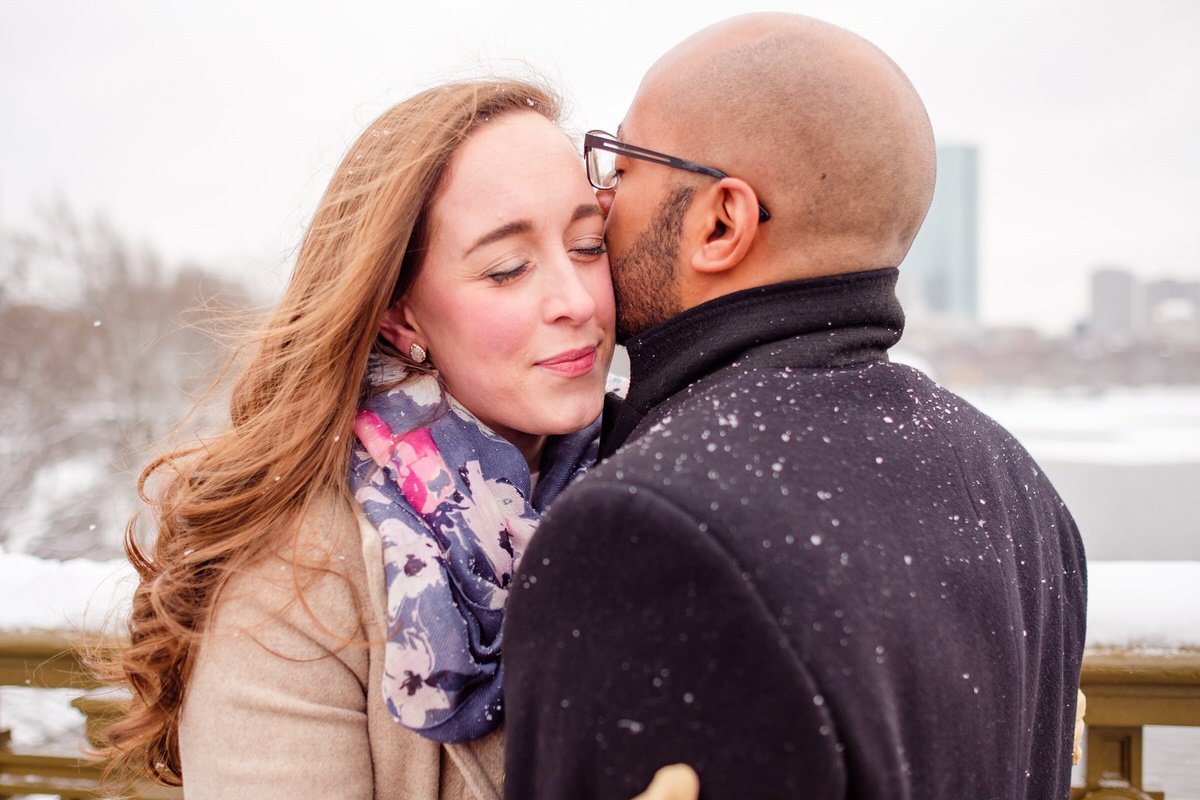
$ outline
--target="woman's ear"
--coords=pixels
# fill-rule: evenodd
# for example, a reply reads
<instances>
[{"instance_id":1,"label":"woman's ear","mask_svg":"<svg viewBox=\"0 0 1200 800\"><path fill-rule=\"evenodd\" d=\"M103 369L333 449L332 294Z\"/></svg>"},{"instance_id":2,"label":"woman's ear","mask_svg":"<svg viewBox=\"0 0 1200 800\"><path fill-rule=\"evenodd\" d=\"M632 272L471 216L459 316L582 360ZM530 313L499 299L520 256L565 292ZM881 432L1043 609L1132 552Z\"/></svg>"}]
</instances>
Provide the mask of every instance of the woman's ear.
<instances>
[{"instance_id":1,"label":"woman's ear","mask_svg":"<svg viewBox=\"0 0 1200 800\"><path fill-rule=\"evenodd\" d=\"M696 271L707 274L726 272L737 266L749 252L755 239L760 219L758 198L753 189L743 180L727 177L715 184L702 196L708 201L704 211L705 239L693 252L691 264Z\"/></svg>"},{"instance_id":2,"label":"woman's ear","mask_svg":"<svg viewBox=\"0 0 1200 800\"><path fill-rule=\"evenodd\" d=\"M411 347L415 344L424 350L428 349L429 344L423 335L419 323L415 320L411 309L403 298L385 312L380 322L379 327L380 334L402 353L409 354Z\"/></svg>"}]
</instances>

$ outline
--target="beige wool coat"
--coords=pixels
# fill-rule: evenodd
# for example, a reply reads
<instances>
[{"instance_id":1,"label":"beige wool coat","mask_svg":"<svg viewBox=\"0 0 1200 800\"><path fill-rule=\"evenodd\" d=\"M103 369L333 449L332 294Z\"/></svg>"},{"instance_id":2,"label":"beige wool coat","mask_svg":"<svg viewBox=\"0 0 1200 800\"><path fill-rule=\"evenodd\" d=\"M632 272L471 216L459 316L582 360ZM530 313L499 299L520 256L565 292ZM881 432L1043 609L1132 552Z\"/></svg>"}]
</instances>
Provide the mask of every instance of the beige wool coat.
<instances>
[{"instance_id":1,"label":"beige wool coat","mask_svg":"<svg viewBox=\"0 0 1200 800\"><path fill-rule=\"evenodd\" d=\"M354 800L499 800L502 786L503 730L471 743L442 746L395 723L384 703L382 689L386 598L380 535L356 508L343 501L328 502L310 519L295 555L291 550L233 578L222 593L187 686L180 728L184 789L187 799L244 798L291 800L308 797Z\"/></svg>"}]
</instances>

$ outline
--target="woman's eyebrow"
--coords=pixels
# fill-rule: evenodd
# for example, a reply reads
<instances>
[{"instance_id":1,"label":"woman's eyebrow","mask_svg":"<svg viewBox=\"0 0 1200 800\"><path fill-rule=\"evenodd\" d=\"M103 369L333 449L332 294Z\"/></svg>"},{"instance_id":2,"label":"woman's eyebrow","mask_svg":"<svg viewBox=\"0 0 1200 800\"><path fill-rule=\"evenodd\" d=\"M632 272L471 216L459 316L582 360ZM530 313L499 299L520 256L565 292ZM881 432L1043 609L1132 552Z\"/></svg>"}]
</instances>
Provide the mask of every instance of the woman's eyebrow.
<instances>
[{"instance_id":1,"label":"woman's eyebrow","mask_svg":"<svg viewBox=\"0 0 1200 800\"><path fill-rule=\"evenodd\" d=\"M533 229L533 223L529 220L516 220L500 226L484 234L478 239L465 251L464 255L468 255L477 249L513 235L527 233Z\"/></svg>"},{"instance_id":2,"label":"woman's eyebrow","mask_svg":"<svg viewBox=\"0 0 1200 800\"><path fill-rule=\"evenodd\" d=\"M572 216L571 221L573 223L580 220L596 216L603 216L603 213L599 205L595 203L587 203L577 206Z\"/></svg>"},{"instance_id":3,"label":"woman's eyebrow","mask_svg":"<svg viewBox=\"0 0 1200 800\"><path fill-rule=\"evenodd\" d=\"M529 233L533 228L533 223L529 220L516 220L500 226L484 234L478 239L465 251L464 255L468 255L479 248L498 241L513 235ZM584 219L604 215L598 204L590 203L584 203L576 207L571 218L572 223Z\"/></svg>"}]
</instances>

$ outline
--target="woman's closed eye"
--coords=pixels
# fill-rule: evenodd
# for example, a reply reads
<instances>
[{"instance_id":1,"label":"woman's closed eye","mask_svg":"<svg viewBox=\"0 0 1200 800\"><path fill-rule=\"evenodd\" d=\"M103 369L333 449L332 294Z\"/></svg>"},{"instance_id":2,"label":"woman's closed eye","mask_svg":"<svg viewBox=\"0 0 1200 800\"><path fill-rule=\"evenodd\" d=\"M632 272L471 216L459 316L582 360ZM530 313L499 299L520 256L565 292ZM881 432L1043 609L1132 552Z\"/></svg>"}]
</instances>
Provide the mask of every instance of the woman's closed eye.
<instances>
[{"instance_id":1,"label":"woman's closed eye","mask_svg":"<svg viewBox=\"0 0 1200 800\"><path fill-rule=\"evenodd\" d=\"M490 279L497 284L505 284L519 277L529 270L532 262L524 261L514 265L510 263L500 266L493 270L486 273L486 277Z\"/></svg>"},{"instance_id":2,"label":"woman's closed eye","mask_svg":"<svg viewBox=\"0 0 1200 800\"><path fill-rule=\"evenodd\" d=\"M606 250L603 237L589 237L572 244L570 248L570 252L585 258L595 258L605 254Z\"/></svg>"}]
</instances>

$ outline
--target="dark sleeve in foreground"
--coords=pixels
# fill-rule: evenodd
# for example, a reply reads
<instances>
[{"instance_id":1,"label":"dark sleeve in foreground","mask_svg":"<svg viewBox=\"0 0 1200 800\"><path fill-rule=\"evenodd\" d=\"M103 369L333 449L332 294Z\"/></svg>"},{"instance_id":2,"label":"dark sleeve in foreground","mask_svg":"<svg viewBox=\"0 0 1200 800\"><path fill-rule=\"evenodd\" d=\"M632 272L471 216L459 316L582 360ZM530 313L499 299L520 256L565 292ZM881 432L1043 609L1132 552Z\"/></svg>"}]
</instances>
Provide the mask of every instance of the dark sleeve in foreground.
<instances>
[{"instance_id":1,"label":"dark sleeve in foreground","mask_svg":"<svg viewBox=\"0 0 1200 800\"><path fill-rule=\"evenodd\" d=\"M701 776L702 798L842 798L844 775L834 725L816 686L755 593L752 576L734 563L710 532L664 498L646 490L593 479L566 492L536 534L510 598L506 621L506 798L630 798L645 788L657 768L677 761L693 765Z\"/></svg>"}]
</instances>

